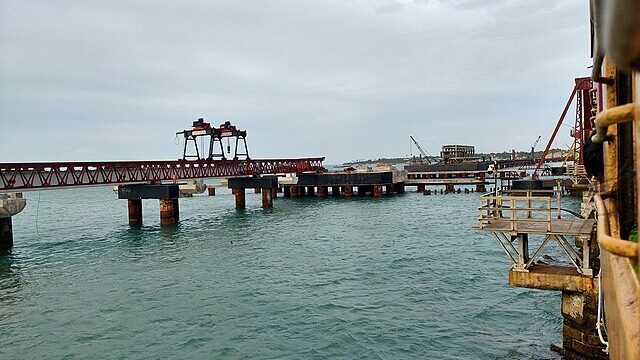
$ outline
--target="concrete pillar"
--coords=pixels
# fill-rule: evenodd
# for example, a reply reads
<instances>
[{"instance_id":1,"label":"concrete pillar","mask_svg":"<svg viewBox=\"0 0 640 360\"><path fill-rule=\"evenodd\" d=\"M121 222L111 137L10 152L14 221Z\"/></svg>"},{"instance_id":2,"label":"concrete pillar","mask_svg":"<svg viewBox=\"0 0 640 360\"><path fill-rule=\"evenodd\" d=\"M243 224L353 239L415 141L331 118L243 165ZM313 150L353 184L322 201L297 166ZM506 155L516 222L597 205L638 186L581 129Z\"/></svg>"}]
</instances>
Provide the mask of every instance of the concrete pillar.
<instances>
[{"instance_id":1,"label":"concrete pillar","mask_svg":"<svg viewBox=\"0 0 640 360\"><path fill-rule=\"evenodd\" d=\"M265 208L269 208L273 207L273 196L272 198L273 193L273 189L269 188L263 188L262 191L262 207Z\"/></svg>"},{"instance_id":2,"label":"concrete pillar","mask_svg":"<svg viewBox=\"0 0 640 360\"><path fill-rule=\"evenodd\" d=\"M528 243L528 234L517 234L517 243L519 256L518 257L518 262L517 267L524 270L524 267L529 260Z\"/></svg>"},{"instance_id":3,"label":"concrete pillar","mask_svg":"<svg viewBox=\"0 0 640 360\"><path fill-rule=\"evenodd\" d=\"M562 301L561 312L563 316L563 341L562 348L552 350L559 350L560 353L568 358L575 358L569 355L578 354L579 358L596 359L608 359L609 357L601 350L605 347L600 343L596 328L597 316L597 292L594 290L581 292L565 291L562 291Z\"/></svg>"},{"instance_id":4,"label":"concrete pillar","mask_svg":"<svg viewBox=\"0 0 640 360\"><path fill-rule=\"evenodd\" d=\"M453 184L446 184L445 187L445 194L452 193L456 192Z\"/></svg>"},{"instance_id":5,"label":"concrete pillar","mask_svg":"<svg viewBox=\"0 0 640 360\"><path fill-rule=\"evenodd\" d=\"M332 196L337 197L341 196L340 195L340 187L338 186L333 186L331 192L332 190Z\"/></svg>"},{"instance_id":6,"label":"concrete pillar","mask_svg":"<svg viewBox=\"0 0 640 360\"><path fill-rule=\"evenodd\" d=\"M357 189L357 196L359 197L363 197L365 196L367 191L367 187L365 186L358 186Z\"/></svg>"},{"instance_id":7,"label":"concrete pillar","mask_svg":"<svg viewBox=\"0 0 640 360\"><path fill-rule=\"evenodd\" d=\"M235 196L235 205L236 209L243 209L246 207L245 194L245 189L243 188L234 188L233 190L232 188L232 192Z\"/></svg>"},{"instance_id":8,"label":"concrete pillar","mask_svg":"<svg viewBox=\"0 0 640 360\"><path fill-rule=\"evenodd\" d=\"M475 191L478 192L486 192L486 189L485 184L476 184L476 186Z\"/></svg>"},{"instance_id":9,"label":"concrete pillar","mask_svg":"<svg viewBox=\"0 0 640 360\"><path fill-rule=\"evenodd\" d=\"M373 188L373 196L376 198L382 197L383 195L383 186L381 185L374 185Z\"/></svg>"},{"instance_id":10,"label":"concrete pillar","mask_svg":"<svg viewBox=\"0 0 640 360\"><path fill-rule=\"evenodd\" d=\"M216 194L216 188L214 187L209 187L207 188L208 192L208 195L211 196L215 196Z\"/></svg>"},{"instance_id":11,"label":"concrete pillar","mask_svg":"<svg viewBox=\"0 0 640 360\"><path fill-rule=\"evenodd\" d=\"M315 195L315 187L313 186L308 186L307 189L307 196L312 197L316 196Z\"/></svg>"},{"instance_id":12,"label":"concrete pillar","mask_svg":"<svg viewBox=\"0 0 640 360\"><path fill-rule=\"evenodd\" d=\"M385 186L386 194L389 195L393 194L394 190L394 186L391 184L389 184Z\"/></svg>"},{"instance_id":13,"label":"concrete pillar","mask_svg":"<svg viewBox=\"0 0 640 360\"><path fill-rule=\"evenodd\" d=\"M426 185L424 184L417 184L417 192L424 192L424 191L426 187Z\"/></svg>"},{"instance_id":14,"label":"concrete pillar","mask_svg":"<svg viewBox=\"0 0 640 360\"><path fill-rule=\"evenodd\" d=\"M348 186L348 185L343 187L345 197L347 197L348 198L353 196L353 186Z\"/></svg>"},{"instance_id":15,"label":"concrete pillar","mask_svg":"<svg viewBox=\"0 0 640 360\"><path fill-rule=\"evenodd\" d=\"M272 199L276 199L277 198L278 188L273 188L271 189L272 193Z\"/></svg>"},{"instance_id":16,"label":"concrete pillar","mask_svg":"<svg viewBox=\"0 0 640 360\"><path fill-rule=\"evenodd\" d=\"M130 225L142 225L143 221L142 210L142 199L128 199L128 217Z\"/></svg>"},{"instance_id":17,"label":"concrete pillar","mask_svg":"<svg viewBox=\"0 0 640 360\"><path fill-rule=\"evenodd\" d=\"M292 195L292 191L291 191L293 187L289 186L286 186L283 188L283 192L284 198L290 198Z\"/></svg>"},{"instance_id":18,"label":"concrete pillar","mask_svg":"<svg viewBox=\"0 0 640 360\"><path fill-rule=\"evenodd\" d=\"M317 191L317 196L320 197L326 197L328 192L328 187L326 186L318 186Z\"/></svg>"},{"instance_id":19,"label":"concrete pillar","mask_svg":"<svg viewBox=\"0 0 640 360\"><path fill-rule=\"evenodd\" d=\"M176 224L179 220L179 207L178 198L172 199L160 199L160 221L161 225L171 225Z\"/></svg>"},{"instance_id":20,"label":"concrete pillar","mask_svg":"<svg viewBox=\"0 0 640 360\"><path fill-rule=\"evenodd\" d=\"M295 197L299 196L299 187L295 186L291 186L290 189L290 191L291 197Z\"/></svg>"},{"instance_id":21,"label":"concrete pillar","mask_svg":"<svg viewBox=\"0 0 640 360\"><path fill-rule=\"evenodd\" d=\"M4 218L0 218L0 250L10 250L13 246L12 220L11 216Z\"/></svg>"},{"instance_id":22,"label":"concrete pillar","mask_svg":"<svg viewBox=\"0 0 640 360\"><path fill-rule=\"evenodd\" d=\"M394 189L396 193L400 194L404 194L405 192L405 184L403 183L397 183L395 184L394 185Z\"/></svg>"},{"instance_id":23,"label":"concrete pillar","mask_svg":"<svg viewBox=\"0 0 640 360\"><path fill-rule=\"evenodd\" d=\"M298 191L298 195L301 196L306 196L306 189L308 189L304 186L299 186L297 187Z\"/></svg>"}]
</instances>

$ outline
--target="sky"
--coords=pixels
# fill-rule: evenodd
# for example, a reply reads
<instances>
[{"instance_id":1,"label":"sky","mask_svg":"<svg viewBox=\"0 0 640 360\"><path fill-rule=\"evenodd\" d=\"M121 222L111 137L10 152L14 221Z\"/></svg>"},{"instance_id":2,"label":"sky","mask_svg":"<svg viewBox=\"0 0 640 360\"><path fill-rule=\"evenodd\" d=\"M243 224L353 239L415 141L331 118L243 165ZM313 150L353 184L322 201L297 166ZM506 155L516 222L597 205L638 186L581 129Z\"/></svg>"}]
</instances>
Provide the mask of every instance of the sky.
<instances>
[{"instance_id":1,"label":"sky","mask_svg":"<svg viewBox=\"0 0 640 360\"><path fill-rule=\"evenodd\" d=\"M324 156L329 164L358 159L405 156L419 151L411 150L409 136L413 135L430 154L437 154L442 144L472 144L478 152L529 149L539 135L543 135L538 150L544 147L571 92L574 78L589 75L590 56L588 2L583 0L438 0L188 1L55 1L1 0L0 5L0 162L178 159L182 152L182 139L176 139L175 132L188 128L199 116L215 125L227 120L248 131L247 141L252 158L282 158ZM572 143L568 133L576 115L571 110L554 146L567 147Z\"/></svg>"}]
</instances>

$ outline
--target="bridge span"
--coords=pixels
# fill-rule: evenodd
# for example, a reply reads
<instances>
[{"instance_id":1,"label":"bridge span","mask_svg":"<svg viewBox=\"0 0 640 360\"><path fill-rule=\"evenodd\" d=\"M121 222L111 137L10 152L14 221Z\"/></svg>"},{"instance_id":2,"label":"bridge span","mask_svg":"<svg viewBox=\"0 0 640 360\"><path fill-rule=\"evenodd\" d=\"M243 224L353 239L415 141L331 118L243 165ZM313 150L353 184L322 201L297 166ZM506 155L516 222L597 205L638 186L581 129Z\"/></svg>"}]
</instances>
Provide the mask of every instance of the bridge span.
<instances>
[{"instance_id":1,"label":"bridge span","mask_svg":"<svg viewBox=\"0 0 640 360\"><path fill-rule=\"evenodd\" d=\"M272 174L292 173L326 171L322 164L324 157L316 158L276 159L226 160L214 160L134 161L82 162L49 162L27 163L0 163L0 192L9 192L52 188L148 183L175 180L218 178Z\"/></svg>"}]
</instances>

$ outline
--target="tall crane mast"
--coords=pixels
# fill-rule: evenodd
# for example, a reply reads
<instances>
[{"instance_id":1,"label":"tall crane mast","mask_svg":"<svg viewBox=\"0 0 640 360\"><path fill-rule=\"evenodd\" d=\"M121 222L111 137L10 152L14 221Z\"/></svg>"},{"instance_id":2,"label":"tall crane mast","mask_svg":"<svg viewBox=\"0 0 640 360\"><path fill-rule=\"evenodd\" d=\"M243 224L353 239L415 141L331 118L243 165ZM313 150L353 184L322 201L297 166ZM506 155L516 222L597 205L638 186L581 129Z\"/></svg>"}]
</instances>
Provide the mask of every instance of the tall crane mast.
<instances>
[{"instance_id":1,"label":"tall crane mast","mask_svg":"<svg viewBox=\"0 0 640 360\"><path fill-rule=\"evenodd\" d=\"M413 136L410 136L410 137L412 141L420 152L423 157L427 162L428 163L430 163L430 157L426 151L424 150Z\"/></svg>"},{"instance_id":2,"label":"tall crane mast","mask_svg":"<svg viewBox=\"0 0 640 360\"><path fill-rule=\"evenodd\" d=\"M535 149L539 142L541 138L541 134L536 140L532 146L531 149L531 159L533 160L535 159L534 154Z\"/></svg>"}]
</instances>

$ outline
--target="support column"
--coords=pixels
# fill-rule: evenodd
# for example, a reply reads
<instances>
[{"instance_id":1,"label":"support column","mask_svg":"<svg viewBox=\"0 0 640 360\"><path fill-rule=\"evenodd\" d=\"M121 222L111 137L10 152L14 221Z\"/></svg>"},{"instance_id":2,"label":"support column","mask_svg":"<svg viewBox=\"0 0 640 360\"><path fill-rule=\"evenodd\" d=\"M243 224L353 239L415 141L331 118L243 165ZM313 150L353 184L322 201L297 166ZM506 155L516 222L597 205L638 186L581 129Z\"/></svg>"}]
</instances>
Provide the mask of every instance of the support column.
<instances>
[{"instance_id":1,"label":"support column","mask_svg":"<svg viewBox=\"0 0 640 360\"><path fill-rule=\"evenodd\" d=\"M211 196L215 196L216 194L216 188L214 187L209 187L207 188L208 192L208 195Z\"/></svg>"},{"instance_id":2,"label":"support column","mask_svg":"<svg viewBox=\"0 0 640 360\"><path fill-rule=\"evenodd\" d=\"M396 193L400 194L404 194L405 192L405 185L402 181L401 183L398 183L394 184L394 188Z\"/></svg>"},{"instance_id":3,"label":"support column","mask_svg":"<svg viewBox=\"0 0 640 360\"><path fill-rule=\"evenodd\" d=\"M340 191L340 187L338 186L332 186L331 191L332 196L335 197L339 197L341 193Z\"/></svg>"},{"instance_id":4,"label":"support column","mask_svg":"<svg viewBox=\"0 0 640 360\"><path fill-rule=\"evenodd\" d=\"M142 210L142 199L128 199L128 217L130 225L142 225L143 221Z\"/></svg>"},{"instance_id":5,"label":"support column","mask_svg":"<svg viewBox=\"0 0 640 360\"><path fill-rule=\"evenodd\" d=\"M291 191L293 187L289 186L286 186L283 188L283 192L284 198L290 198L292 195L292 191Z\"/></svg>"},{"instance_id":6,"label":"support column","mask_svg":"<svg viewBox=\"0 0 640 360\"><path fill-rule=\"evenodd\" d=\"M348 185L343 187L345 197L348 198L352 197L353 195L353 186L348 186Z\"/></svg>"},{"instance_id":7,"label":"support column","mask_svg":"<svg viewBox=\"0 0 640 360\"><path fill-rule=\"evenodd\" d=\"M258 194L261 193L261 188L254 188L254 193Z\"/></svg>"},{"instance_id":8,"label":"support column","mask_svg":"<svg viewBox=\"0 0 640 360\"><path fill-rule=\"evenodd\" d=\"M445 194L451 193L455 193L455 189L453 184L446 184L445 187Z\"/></svg>"},{"instance_id":9,"label":"support column","mask_svg":"<svg viewBox=\"0 0 640 360\"><path fill-rule=\"evenodd\" d=\"M312 197L316 196L315 195L315 187L313 186L308 186L307 189L307 196Z\"/></svg>"},{"instance_id":10,"label":"support column","mask_svg":"<svg viewBox=\"0 0 640 360\"><path fill-rule=\"evenodd\" d=\"M318 186L317 191L317 196L320 197L326 197L328 192L328 187L326 186Z\"/></svg>"},{"instance_id":11,"label":"support column","mask_svg":"<svg viewBox=\"0 0 640 360\"><path fill-rule=\"evenodd\" d=\"M518 258L518 262L517 267L524 270L524 267L529 260L528 243L528 234L517 234L518 250L519 255Z\"/></svg>"},{"instance_id":12,"label":"support column","mask_svg":"<svg viewBox=\"0 0 640 360\"><path fill-rule=\"evenodd\" d=\"M485 184L476 184L475 191L478 192L486 192L486 189Z\"/></svg>"},{"instance_id":13,"label":"support column","mask_svg":"<svg viewBox=\"0 0 640 360\"><path fill-rule=\"evenodd\" d=\"M357 196L360 197L364 197L366 194L367 190L365 186L360 186L360 184L357 188Z\"/></svg>"},{"instance_id":14,"label":"support column","mask_svg":"<svg viewBox=\"0 0 640 360\"><path fill-rule=\"evenodd\" d=\"M424 192L424 191L426 187L426 185L424 184L417 184L417 192Z\"/></svg>"},{"instance_id":15,"label":"support column","mask_svg":"<svg viewBox=\"0 0 640 360\"><path fill-rule=\"evenodd\" d=\"M298 191L298 195L301 196L306 196L306 189L308 189L304 186L299 186L297 187Z\"/></svg>"},{"instance_id":16,"label":"support column","mask_svg":"<svg viewBox=\"0 0 640 360\"><path fill-rule=\"evenodd\" d=\"M272 208L273 206L273 198L272 196L273 192L271 188L263 188L262 191L262 207L265 208Z\"/></svg>"},{"instance_id":17,"label":"support column","mask_svg":"<svg viewBox=\"0 0 640 360\"><path fill-rule=\"evenodd\" d=\"M273 188L271 189L272 195L272 199L276 199L277 198L278 188Z\"/></svg>"},{"instance_id":18,"label":"support column","mask_svg":"<svg viewBox=\"0 0 640 360\"><path fill-rule=\"evenodd\" d=\"M299 196L299 192L300 188L297 186L292 186L290 187L291 197L297 197Z\"/></svg>"},{"instance_id":19,"label":"support column","mask_svg":"<svg viewBox=\"0 0 640 360\"><path fill-rule=\"evenodd\" d=\"M12 220L11 216L4 218L0 218L0 250L10 250L13 246Z\"/></svg>"},{"instance_id":20,"label":"support column","mask_svg":"<svg viewBox=\"0 0 640 360\"><path fill-rule=\"evenodd\" d=\"M394 187L393 184L389 184L385 186L386 194L388 195L392 195L394 191Z\"/></svg>"},{"instance_id":21,"label":"support column","mask_svg":"<svg viewBox=\"0 0 640 360\"><path fill-rule=\"evenodd\" d=\"M160 199L160 221L161 225L172 225L176 224L179 220L179 205L177 197L172 199Z\"/></svg>"},{"instance_id":22,"label":"support column","mask_svg":"<svg viewBox=\"0 0 640 360\"><path fill-rule=\"evenodd\" d=\"M381 185L374 185L373 188L373 196L376 198L382 197L383 195L383 186Z\"/></svg>"},{"instance_id":23,"label":"support column","mask_svg":"<svg viewBox=\"0 0 640 360\"><path fill-rule=\"evenodd\" d=\"M232 192L235 196L235 205L236 209L243 209L246 207L245 194L245 189L243 188L234 188L233 190L232 188Z\"/></svg>"}]
</instances>

